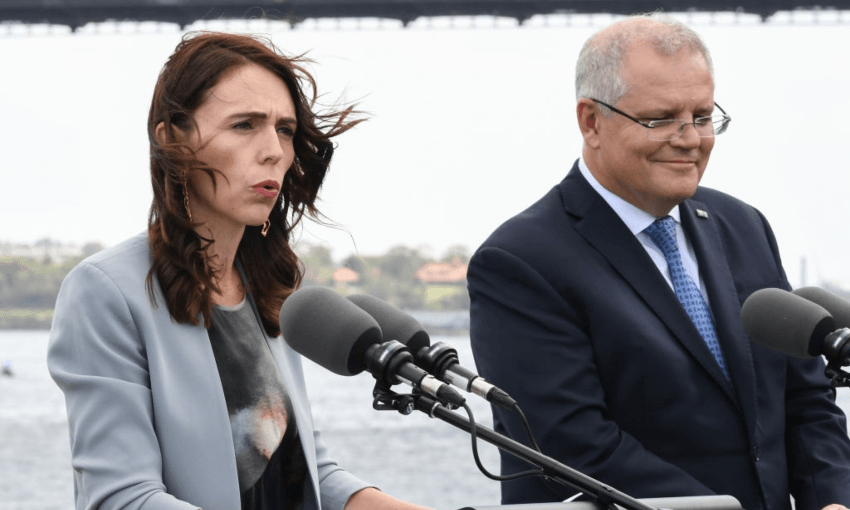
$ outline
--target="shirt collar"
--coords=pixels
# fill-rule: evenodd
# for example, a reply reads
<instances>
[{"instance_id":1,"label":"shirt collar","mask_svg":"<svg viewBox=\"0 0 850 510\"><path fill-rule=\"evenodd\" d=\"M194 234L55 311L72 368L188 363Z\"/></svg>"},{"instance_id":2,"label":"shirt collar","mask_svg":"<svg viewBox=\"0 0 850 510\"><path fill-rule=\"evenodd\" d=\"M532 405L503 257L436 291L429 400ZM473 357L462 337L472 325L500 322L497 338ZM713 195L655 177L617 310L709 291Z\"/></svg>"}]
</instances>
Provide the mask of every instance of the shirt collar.
<instances>
[{"instance_id":1,"label":"shirt collar","mask_svg":"<svg viewBox=\"0 0 850 510\"><path fill-rule=\"evenodd\" d=\"M591 186L608 204L622 220L633 234L637 235L649 226L658 218L644 211L630 203L603 187L593 175L590 171L582 157L579 157L578 166L581 173ZM667 214L675 220L677 224L681 223L679 207L675 207Z\"/></svg>"}]
</instances>

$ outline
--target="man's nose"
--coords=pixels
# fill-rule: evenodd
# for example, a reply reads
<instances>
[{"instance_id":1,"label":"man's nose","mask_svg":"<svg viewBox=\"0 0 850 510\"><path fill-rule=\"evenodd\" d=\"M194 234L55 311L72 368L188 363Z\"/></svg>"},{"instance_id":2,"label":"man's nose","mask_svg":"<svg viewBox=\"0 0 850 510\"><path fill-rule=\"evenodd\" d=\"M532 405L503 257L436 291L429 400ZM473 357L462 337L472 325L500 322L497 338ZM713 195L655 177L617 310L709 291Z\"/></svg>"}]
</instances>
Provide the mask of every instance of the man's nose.
<instances>
[{"instance_id":1,"label":"man's nose","mask_svg":"<svg viewBox=\"0 0 850 510\"><path fill-rule=\"evenodd\" d=\"M672 145L694 147L699 146L701 142L701 138L696 129L696 125L692 122L690 123L685 123L681 124L678 137L670 141Z\"/></svg>"}]
</instances>

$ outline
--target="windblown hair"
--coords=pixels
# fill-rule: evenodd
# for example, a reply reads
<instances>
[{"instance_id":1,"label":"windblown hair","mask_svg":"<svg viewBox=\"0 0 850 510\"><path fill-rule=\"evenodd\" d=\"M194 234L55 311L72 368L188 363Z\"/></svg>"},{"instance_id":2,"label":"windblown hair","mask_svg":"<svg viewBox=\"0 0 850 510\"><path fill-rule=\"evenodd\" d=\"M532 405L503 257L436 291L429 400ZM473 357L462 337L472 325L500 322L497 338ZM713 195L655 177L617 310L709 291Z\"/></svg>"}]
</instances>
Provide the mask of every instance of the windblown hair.
<instances>
[{"instance_id":1,"label":"windblown hair","mask_svg":"<svg viewBox=\"0 0 850 510\"><path fill-rule=\"evenodd\" d=\"M636 43L649 42L656 51L664 55L674 55L686 48L699 53L705 58L713 79L713 65L708 49L697 33L676 19L661 13L653 13L630 17L602 30L587 40L581 50L577 61L575 82L576 98L594 98L612 105L617 103L629 90L622 76L625 56L630 48ZM601 107L606 115L611 113L608 108Z\"/></svg>"},{"instance_id":2,"label":"windblown hair","mask_svg":"<svg viewBox=\"0 0 850 510\"><path fill-rule=\"evenodd\" d=\"M148 221L148 233L152 250L152 264L147 279L148 292L155 303L154 276L162 289L170 315L179 323L198 324L200 315L206 328L211 327L212 293L219 290L216 285L217 275L209 249L214 241L196 234L185 204L188 174L193 171L204 171L215 181L216 170L200 162L191 148L175 136L175 127L185 133L197 129L193 116L222 78L241 65L255 63L271 71L286 84L295 106L297 128L293 141L295 157L285 176L280 194L269 218L271 225L266 237L261 236L261 227L247 226L236 253L247 278L247 287L254 297L266 332L273 337L280 334L278 315L283 302L300 284L302 274L298 259L289 242L293 230L305 213L314 218L319 215L315 202L328 168L333 150L331 138L348 130L363 119L351 120L352 106L340 110L315 112L317 93L314 78L303 68L308 61L302 56L286 57L268 40L246 35L203 32L185 35L162 69L155 87L149 114L150 163L153 198ZM165 126L163 143L157 140L156 128L161 122Z\"/></svg>"}]
</instances>

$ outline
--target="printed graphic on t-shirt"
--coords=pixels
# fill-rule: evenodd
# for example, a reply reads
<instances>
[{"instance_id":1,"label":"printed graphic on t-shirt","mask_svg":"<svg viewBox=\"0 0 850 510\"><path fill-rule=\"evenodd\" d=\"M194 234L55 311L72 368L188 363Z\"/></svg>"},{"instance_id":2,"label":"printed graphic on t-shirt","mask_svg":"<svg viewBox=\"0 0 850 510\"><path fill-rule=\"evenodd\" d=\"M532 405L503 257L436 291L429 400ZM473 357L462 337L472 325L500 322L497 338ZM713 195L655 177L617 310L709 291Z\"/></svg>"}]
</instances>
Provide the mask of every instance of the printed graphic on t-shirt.
<instances>
[{"instance_id":1,"label":"printed graphic on t-shirt","mask_svg":"<svg viewBox=\"0 0 850 510\"><path fill-rule=\"evenodd\" d=\"M270 459L280 444L287 427L286 394L272 355L249 304L244 302L236 307L217 307L214 313L210 337L216 359L228 409L236 454L240 491L251 488L263 474Z\"/></svg>"}]
</instances>

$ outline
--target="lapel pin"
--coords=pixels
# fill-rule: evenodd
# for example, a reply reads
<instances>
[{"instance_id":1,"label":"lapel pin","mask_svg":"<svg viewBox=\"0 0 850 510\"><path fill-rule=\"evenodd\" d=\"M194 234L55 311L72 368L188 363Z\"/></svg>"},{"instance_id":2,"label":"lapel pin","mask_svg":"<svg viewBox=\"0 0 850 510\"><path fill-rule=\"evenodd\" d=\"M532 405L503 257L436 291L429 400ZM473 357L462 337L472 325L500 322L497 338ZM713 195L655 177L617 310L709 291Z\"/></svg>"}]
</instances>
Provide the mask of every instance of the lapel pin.
<instances>
[{"instance_id":1,"label":"lapel pin","mask_svg":"<svg viewBox=\"0 0 850 510\"><path fill-rule=\"evenodd\" d=\"M698 217L703 218L708 218L709 215L708 214L705 210L700 209L696 209L696 213Z\"/></svg>"}]
</instances>

